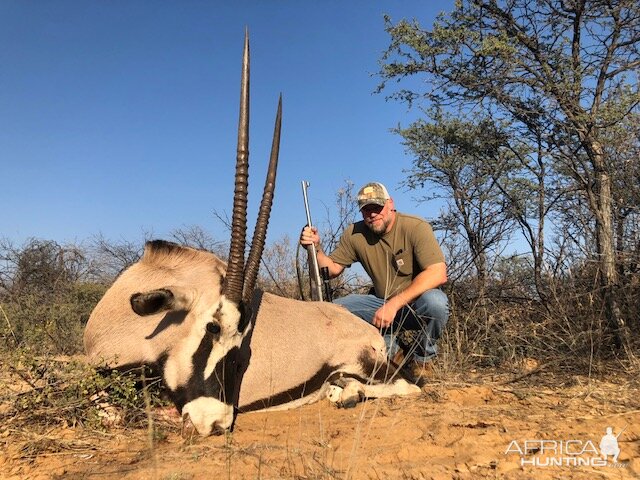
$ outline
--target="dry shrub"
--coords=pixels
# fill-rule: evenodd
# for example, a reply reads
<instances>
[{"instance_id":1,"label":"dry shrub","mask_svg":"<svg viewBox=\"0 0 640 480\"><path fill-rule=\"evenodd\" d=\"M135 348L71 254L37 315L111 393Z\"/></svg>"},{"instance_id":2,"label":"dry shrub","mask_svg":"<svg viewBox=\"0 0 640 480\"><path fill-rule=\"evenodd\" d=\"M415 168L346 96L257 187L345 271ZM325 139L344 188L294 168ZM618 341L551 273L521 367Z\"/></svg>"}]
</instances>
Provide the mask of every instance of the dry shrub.
<instances>
[{"instance_id":1,"label":"dry shrub","mask_svg":"<svg viewBox=\"0 0 640 480\"><path fill-rule=\"evenodd\" d=\"M27 348L37 354L65 354L70 355L82 352L82 333L91 312L106 290L106 285L87 283L74 283L66 286L66 288L51 295L34 292L24 292L12 295L2 302L2 323L0 323L0 338L4 339L6 345L16 348Z\"/></svg>"},{"instance_id":2,"label":"dry shrub","mask_svg":"<svg viewBox=\"0 0 640 480\"><path fill-rule=\"evenodd\" d=\"M565 279L561 282L547 284L550 294L547 300L534 299L529 292L517 292L510 288L505 290L503 285L495 284L483 297L477 297L473 282L461 283L448 293L451 305L451 315L444 337L441 341L441 360L450 371L463 371L475 367L489 367L507 371L512 371L536 365L583 374L592 374L608 369L612 363L629 372L638 371L637 359L640 355L640 341L636 340L629 356L612 349L612 333L606 324L604 308L597 290L574 279ZM637 311L637 292L628 292L620 298L626 306L635 302ZM636 329L638 320L626 310L627 326Z\"/></svg>"},{"instance_id":3,"label":"dry shrub","mask_svg":"<svg viewBox=\"0 0 640 480\"><path fill-rule=\"evenodd\" d=\"M82 358L38 356L27 350L1 352L3 367L1 372L2 392L0 396L0 424L3 430L11 430L25 428L42 431L58 426L80 426L91 429L102 429L116 425L141 427L147 420L146 401L155 406L166 405L165 394L159 378L145 374L145 388L141 388L141 368L125 372L97 370L86 363Z\"/></svg>"}]
</instances>

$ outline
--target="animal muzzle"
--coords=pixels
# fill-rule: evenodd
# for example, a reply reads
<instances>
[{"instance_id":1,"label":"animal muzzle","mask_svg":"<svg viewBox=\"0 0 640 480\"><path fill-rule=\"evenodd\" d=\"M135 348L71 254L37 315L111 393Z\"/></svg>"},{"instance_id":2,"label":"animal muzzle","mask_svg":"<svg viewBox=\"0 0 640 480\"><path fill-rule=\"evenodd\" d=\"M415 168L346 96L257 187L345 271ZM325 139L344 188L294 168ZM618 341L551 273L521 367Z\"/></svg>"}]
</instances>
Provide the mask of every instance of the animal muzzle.
<instances>
[{"instance_id":1,"label":"animal muzzle","mask_svg":"<svg viewBox=\"0 0 640 480\"><path fill-rule=\"evenodd\" d=\"M234 417L234 410L233 405L224 403L217 399L210 397L201 397L186 404L182 410L182 418L183 422L182 429L183 436L191 436L194 429L200 436L218 435L223 433L231 427Z\"/></svg>"}]
</instances>

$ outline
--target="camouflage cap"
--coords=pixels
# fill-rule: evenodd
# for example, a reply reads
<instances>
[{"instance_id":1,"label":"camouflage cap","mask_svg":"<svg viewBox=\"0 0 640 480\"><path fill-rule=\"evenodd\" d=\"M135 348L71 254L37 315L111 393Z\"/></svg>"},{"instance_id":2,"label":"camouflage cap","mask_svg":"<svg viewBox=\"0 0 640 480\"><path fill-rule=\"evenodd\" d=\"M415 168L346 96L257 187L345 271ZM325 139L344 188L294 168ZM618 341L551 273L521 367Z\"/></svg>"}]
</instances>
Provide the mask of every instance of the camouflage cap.
<instances>
[{"instance_id":1,"label":"camouflage cap","mask_svg":"<svg viewBox=\"0 0 640 480\"><path fill-rule=\"evenodd\" d=\"M376 182L365 184L359 191L357 197L358 205L361 210L365 205L373 204L383 206L390 197L386 188L383 184Z\"/></svg>"}]
</instances>

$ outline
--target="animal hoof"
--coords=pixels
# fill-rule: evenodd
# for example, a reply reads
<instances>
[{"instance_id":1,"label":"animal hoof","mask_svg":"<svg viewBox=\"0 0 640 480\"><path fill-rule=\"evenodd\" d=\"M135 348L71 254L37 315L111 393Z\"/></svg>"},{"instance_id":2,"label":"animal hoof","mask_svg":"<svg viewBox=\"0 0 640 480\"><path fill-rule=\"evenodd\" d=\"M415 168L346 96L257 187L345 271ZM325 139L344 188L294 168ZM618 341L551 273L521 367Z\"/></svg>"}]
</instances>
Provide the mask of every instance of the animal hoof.
<instances>
[{"instance_id":1,"label":"animal hoof","mask_svg":"<svg viewBox=\"0 0 640 480\"><path fill-rule=\"evenodd\" d=\"M328 390L327 393L327 397L330 402L336 404L340 401L341 395L342 397L343 388L340 387L335 385L331 385Z\"/></svg>"},{"instance_id":2,"label":"animal hoof","mask_svg":"<svg viewBox=\"0 0 640 480\"><path fill-rule=\"evenodd\" d=\"M342 396L338 405L342 408L354 408L359 402L363 401L365 397L364 392L361 385L360 385L355 382L353 382L349 387L344 390Z\"/></svg>"},{"instance_id":3,"label":"animal hoof","mask_svg":"<svg viewBox=\"0 0 640 480\"><path fill-rule=\"evenodd\" d=\"M349 408L353 408L359 403L361 399L359 395L355 396L352 396L345 399L341 401L338 405L339 407L347 409Z\"/></svg>"}]
</instances>

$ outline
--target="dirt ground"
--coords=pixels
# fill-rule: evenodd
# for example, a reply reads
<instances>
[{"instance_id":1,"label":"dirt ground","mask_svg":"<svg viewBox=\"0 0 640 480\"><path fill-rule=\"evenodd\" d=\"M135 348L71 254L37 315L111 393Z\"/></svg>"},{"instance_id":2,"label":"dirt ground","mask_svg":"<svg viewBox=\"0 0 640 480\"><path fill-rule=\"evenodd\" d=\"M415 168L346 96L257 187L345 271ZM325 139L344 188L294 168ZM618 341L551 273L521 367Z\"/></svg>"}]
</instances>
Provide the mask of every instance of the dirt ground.
<instances>
[{"instance_id":1,"label":"dirt ground","mask_svg":"<svg viewBox=\"0 0 640 480\"><path fill-rule=\"evenodd\" d=\"M463 380L435 379L424 388L421 395L405 398L369 400L349 410L339 410L325 401L290 411L246 414L238 416L233 433L217 437L182 439L178 418L167 411L154 411L152 429L111 428L104 432L59 427L40 435L0 426L0 478L48 478L95 479L110 478L174 480L208 478L253 479L481 479L489 478L586 479L640 478L640 397L635 379L617 377L597 380L576 376L545 373L525 376L517 380L489 372L473 372ZM619 457L615 465L610 455L605 466L600 458L600 442L607 427L613 427L613 435L618 435Z\"/></svg>"}]
</instances>

